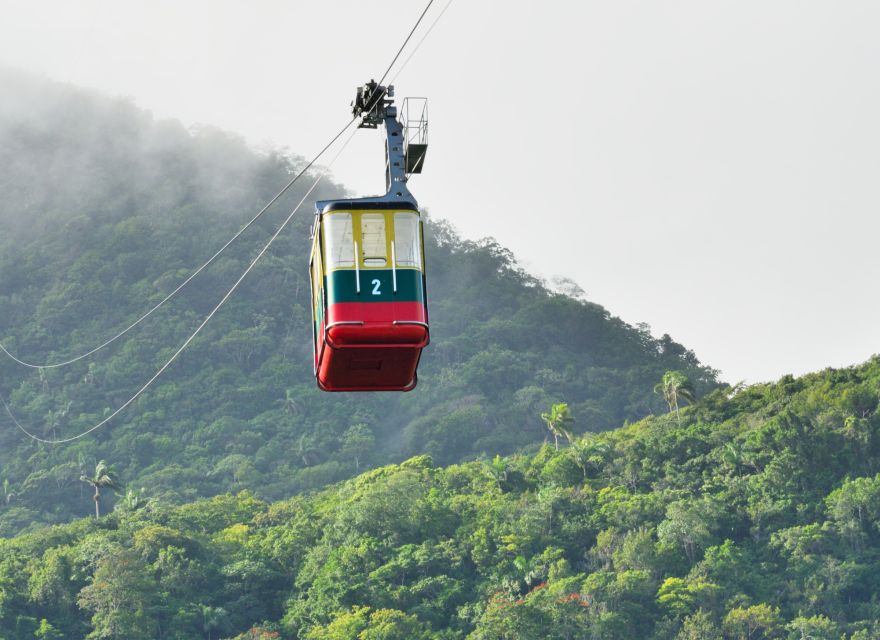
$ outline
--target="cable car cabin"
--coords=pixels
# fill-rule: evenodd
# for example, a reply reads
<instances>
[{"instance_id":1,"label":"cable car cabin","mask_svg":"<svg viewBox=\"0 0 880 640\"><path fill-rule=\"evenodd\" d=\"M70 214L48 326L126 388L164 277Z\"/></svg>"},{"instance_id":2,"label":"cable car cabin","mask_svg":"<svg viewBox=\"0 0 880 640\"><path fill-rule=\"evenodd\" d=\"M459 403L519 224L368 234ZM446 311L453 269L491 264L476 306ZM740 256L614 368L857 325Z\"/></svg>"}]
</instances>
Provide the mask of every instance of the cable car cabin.
<instances>
[{"instance_id":1,"label":"cable car cabin","mask_svg":"<svg viewBox=\"0 0 880 640\"><path fill-rule=\"evenodd\" d=\"M330 202L317 217L310 265L313 301L315 372L320 389L332 391L408 391L416 386L416 372L422 349L428 344L429 338L421 219L415 205L407 202L366 203L350 202Z\"/></svg>"},{"instance_id":2,"label":"cable car cabin","mask_svg":"<svg viewBox=\"0 0 880 640\"><path fill-rule=\"evenodd\" d=\"M418 363L429 336L422 225L417 203L407 187L409 175L422 172L427 145L427 114L425 98L408 98L403 101L402 118L398 121L392 86L383 87L372 81L359 88L353 106L353 115L362 117L359 128L386 128L386 195L377 197L317 202L310 269L312 297L314 344L314 367L318 386L325 391L408 391L416 387Z\"/></svg>"}]
</instances>

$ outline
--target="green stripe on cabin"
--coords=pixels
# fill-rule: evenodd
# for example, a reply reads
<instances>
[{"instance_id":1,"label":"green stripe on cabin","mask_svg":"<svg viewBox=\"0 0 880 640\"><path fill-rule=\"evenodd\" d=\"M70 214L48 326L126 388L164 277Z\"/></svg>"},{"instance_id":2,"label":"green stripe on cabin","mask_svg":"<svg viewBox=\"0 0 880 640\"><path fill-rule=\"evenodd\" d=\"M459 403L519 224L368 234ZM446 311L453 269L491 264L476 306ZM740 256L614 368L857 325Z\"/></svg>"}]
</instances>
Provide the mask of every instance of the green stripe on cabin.
<instances>
[{"instance_id":1,"label":"green stripe on cabin","mask_svg":"<svg viewBox=\"0 0 880 640\"><path fill-rule=\"evenodd\" d=\"M397 293L393 293L393 278L391 269L360 269L360 295L357 294L356 279L356 271L347 269L331 271L326 277L325 282L328 304L344 302L407 302L416 301L424 304L424 294L421 271L413 269L396 269Z\"/></svg>"}]
</instances>

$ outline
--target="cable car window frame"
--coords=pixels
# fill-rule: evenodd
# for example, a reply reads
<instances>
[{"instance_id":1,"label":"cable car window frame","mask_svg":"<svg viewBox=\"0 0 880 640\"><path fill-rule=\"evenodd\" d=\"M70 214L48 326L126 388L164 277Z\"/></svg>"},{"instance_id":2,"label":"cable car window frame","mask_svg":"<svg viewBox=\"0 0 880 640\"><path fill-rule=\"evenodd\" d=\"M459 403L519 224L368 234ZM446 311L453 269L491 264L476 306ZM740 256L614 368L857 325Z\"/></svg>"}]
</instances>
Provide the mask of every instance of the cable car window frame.
<instances>
[{"instance_id":1,"label":"cable car window frame","mask_svg":"<svg viewBox=\"0 0 880 640\"><path fill-rule=\"evenodd\" d=\"M337 269L350 268L355 268L357 256L355 251L356 243L354 217L351 212L334 212L327 214L323 217L324 250L324 265L327 272Z\"/></svg>"},{"instance_id":2,"label":"cable car window frame","mask_svg":"<svg viewBox=\"0 0 880 640\"><path fill-rule=\"evenodd\" d=\"M389 257L390 249L388 227L388 217L386 212L361 212L359 216L360 247L359 258L364 268L387 268L389 264ZM379 225L375 225L376 231L368 228L373 226L373 223L382 223Z\"/></svg>"},{"instance_id":3,"label":"cable car window frame","mask_svg":"<svg viewBox=\"0 0 880 640\"><path fill-rule=\"evenodd\" d=\"M396 211L393 215L395 266L401 268L411 268L422 270L422 244L421 223L419 213L407 211ZM398 225L398 221L406 221L406 225ZM403 245L401 239L405 240ZM406 226L411 227L406 230Z\"/></svg>"}]
</instances>

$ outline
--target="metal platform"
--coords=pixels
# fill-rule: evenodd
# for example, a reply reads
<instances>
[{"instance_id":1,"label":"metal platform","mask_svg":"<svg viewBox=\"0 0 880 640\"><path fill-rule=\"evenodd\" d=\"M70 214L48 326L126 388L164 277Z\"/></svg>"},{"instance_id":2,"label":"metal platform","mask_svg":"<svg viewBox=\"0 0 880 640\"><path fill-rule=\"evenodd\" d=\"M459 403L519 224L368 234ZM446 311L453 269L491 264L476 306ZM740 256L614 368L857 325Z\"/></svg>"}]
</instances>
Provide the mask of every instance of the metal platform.
<instances>
[{"instance_id":1,"label":"metal platform","mask_svg":"<svg viewBox=\"0 0 880 640\"><path fill-rule=\"evenodd\" d=\"M399 120L403 129L404 141L405 171L407 175L423 172L424 161L428 145L428 121L427 98L419 97L406 97L401 105Z\"/></svg>"}]
</instances>

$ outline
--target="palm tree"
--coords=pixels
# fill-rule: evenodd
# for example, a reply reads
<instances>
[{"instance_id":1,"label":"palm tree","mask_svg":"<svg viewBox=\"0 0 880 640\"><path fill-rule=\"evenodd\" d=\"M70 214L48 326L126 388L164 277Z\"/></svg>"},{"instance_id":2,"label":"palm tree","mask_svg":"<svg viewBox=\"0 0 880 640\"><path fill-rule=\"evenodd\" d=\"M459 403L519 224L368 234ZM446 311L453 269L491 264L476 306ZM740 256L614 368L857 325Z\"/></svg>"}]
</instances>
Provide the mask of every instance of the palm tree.
<instances>
[{"instance_id":1,"label":"palm tree","mask_svg":"<svg viewBox=\"0 0 880 640\"><path fill-rule=\"evenodd\" d=\"M299 439L297 451L305 466L308 467L318 464L320 461L320 451L312 445L315 436L303 433Z\"/></svg>"},{"instance_id":2,"label":"palm tree","mask_svg":"<svg viewBox=\"0 0 880 640\"><path fill-rule=\"evenodd\" d=\"M744 459L743 449L740 443L734 442L728 442L725 445L721 453L721 458L724 465L730 468L739 475L738 471Z\"/></svg>"},{"instance_id":3,"label":"palm tree","mask_svg":"<svg viewBox=\"0 0 880 640\"><path fill-rule=\"evenodd\" d=\"M60 424L60 412L49 410L45 418L45 426L44 433L48 436L51 430L52 440L57 439L57 428Z\"/></svg>"},{"instance_id":4,"label":"palm tree","mask_svg":"<svg viewBox=\"0 0 880 640\"><path fill-rule=\"evenodd\" d=\"M206 605L198 605L203 619L203 629L207 635L207 640L211 640L212 636L212 631L224 625L227 613L222 607L213 607Z\"/></svg>"},{"instance_id":5,"label":"palm tree","mask_svg":"<svg viewBox=\"0 0 880 640\"><path fill-rule=\"evenodd\" d=\"M7 506L16 496L15 492L10 489L10 483L7 477L3 482L4 501Z\"/></svg>"},{"instance_id":6,"label":"palm tree","mask_svg":"<svg viewBox=\"0 0 880 640\"><path fill-rule=\"evenodd\" d=\"M681 424L679 406L679 401L684 400L690 403L696 402L696 396L692 385L687 377L682 373L678 371L667 371L664 375L661 382L654 386L654 392L662 395L668 406L670 412L675 411L679 425Z\"/></svg>"},{"instance_id":7,"label":"palm tree","mask_svg":"<svg viewBox=\"0 0 880 640\"><path fill-rule=\"evenodd\" d=\"M560 436L566 437L570 442L573 436L568 427L573 421L567 403L556 403L551 406L551 413L542 413L541 417L545 422L549 431L553 434L556 451L558 449L558 440Z\"/></svg>"},{"instance_id":8,"label":"palm tree","mask_svg":"<svg viewBox=\"0 0 880 640\"><path fill-rule=\"evenodd\" d=\"M132 489L128 489L123 497L116 505L116 509L120 509L129 512L133 512L141 509L147 506L151 501L144 498L143 496L145 489L141 488L139 492Z\"/></svg>"},{"instance_id":9,"label":"palm tree","mask_svg":"<svg viewBox=\"0 0 880 640\"><path fill-rule=\"evenodd\" d=\"M93 487L95 491L94 495L96 519L100 518L100 488L118 489L120 486L114 471L103 459L96 466L94 476L91 477L84 474L80 477L81 481Z\"/></svg>"},{"instance_id":10,"label":"palm tree","mask_svg":"<svg viewBox=\"0 0 880 640\"><path fill-rule=\"evenodd\" d=\"M277 402L285 413L289 415L296 415L299 411L299 406L297 401L297 397L294 393L292 389L286 389L284 399L279 399Z\"/></svg>"},{"instance_id":11,"label":"palm tree","mask_svg":"<svg viewBox=\"0 0 880 640\"><path fill-rule=\"evenodd\" d=\"M508 464L500 455L496 455L492 462L484 462L486 472L489 477L493 479L500 490L503 490L503 487L508 477Z\"/></svg>"},{"instance_id":12,"label":"palm tree","mask_svg":"<svg viewBox=\"0 0 880 640\"><path fill-rule=\"evenodd\" d=\"M574 461L582 471L585 479L587 475L588 468L594 467L599 470L610 450L608 443L595 440L593 437L584 436L571 442L571 447L570 451Z\"/></svg>"}]
</instances>

